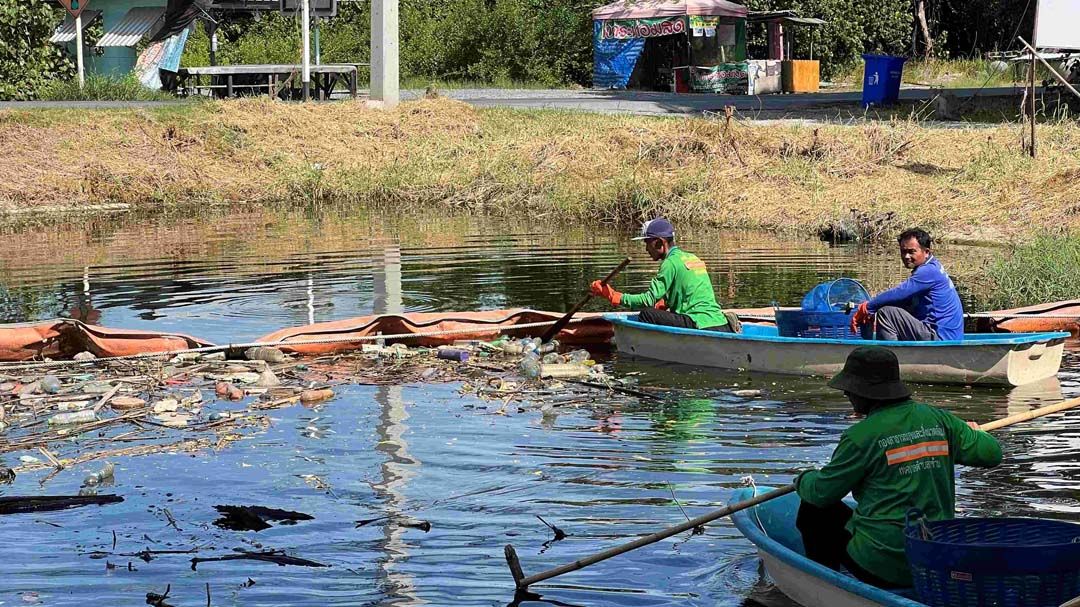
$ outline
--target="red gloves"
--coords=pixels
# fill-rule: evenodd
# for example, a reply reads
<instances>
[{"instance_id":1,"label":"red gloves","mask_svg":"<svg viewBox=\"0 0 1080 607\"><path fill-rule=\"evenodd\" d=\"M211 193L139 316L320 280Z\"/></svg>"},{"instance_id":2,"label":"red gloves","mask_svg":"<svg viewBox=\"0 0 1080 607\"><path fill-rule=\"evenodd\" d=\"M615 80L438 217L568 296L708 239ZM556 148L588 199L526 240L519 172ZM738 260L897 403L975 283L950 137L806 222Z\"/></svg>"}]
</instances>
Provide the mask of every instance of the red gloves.
<instances>
[{"instance_id":1,"label":"red gloves","mask_svg":"<svg viewBox=\"0 0 1080 607\"><path fill-rule=\"evenodd\" d=\"M594 296L603 297L609 301L614 306L620 305L622 298L622 293L616 290L609 285L603 283L599 280L591 282L590 291Z\"/></svg>"},{"instance_id":2,"label":"red gloves","mask_svg":"<svg viewBox=\"0 0 1080 607\"><path fill-rule=\"evenodd\" d=\"M868 302L861 303L852 317L850 327L853 333L857 334L860 333L860 326L869 322L872 320L872 315L868 309Z\"/></svg>"},{"instance_id":3,"label":"red gloves","mask_svg":"<svg viewBox=\"0 0 1080 607\"><path fill-rule=\"evenodd\" d=\"M654 309L659 310L667 310L666 301L662 298L656 302L653 306Z\"/></svg>"}]
</instances>

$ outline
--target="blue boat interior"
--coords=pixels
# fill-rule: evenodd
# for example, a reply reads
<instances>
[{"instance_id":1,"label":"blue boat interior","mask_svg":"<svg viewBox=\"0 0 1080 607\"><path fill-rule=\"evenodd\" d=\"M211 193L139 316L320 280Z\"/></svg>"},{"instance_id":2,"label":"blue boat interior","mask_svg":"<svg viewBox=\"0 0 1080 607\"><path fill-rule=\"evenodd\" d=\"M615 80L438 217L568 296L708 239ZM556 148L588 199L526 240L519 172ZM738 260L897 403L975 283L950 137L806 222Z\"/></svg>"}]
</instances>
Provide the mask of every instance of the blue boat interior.
<instances>
[{"instance_id":1,"label":"blue boat interior","mask_svg":"<svg viewBox=\"0 0 1080 607\"><path fill-rule=\"evenodd\" d=\"M885 606L908 607L926 607L911 598L914 590L887 591L862 582L845 572L837 571L819 564L806 558L801 534L796 527L796 518L801 501L796 493L791 493L733 514L732 519L736 528L760 550L827 583ZM769 491L773 487L756 487L739 489L730 503L740 502Z\"/></svg>"},{"instance_id":2,"label":"blue boat interior","mask_svg":"<svg viewBox=\"0 0 1080 607\"><path fill-rule=\"evenodd\" d=\"M908 341L896 341L884 342L856 339L832 339L789 337L780 336L776 325L746 322L742 324L742 333L737 334L662 326L640 322L637 315L609 314L603 317L617 326L631 327L663 333L700 336L721 339L749 340L799 344L816 343L845 344L849 345L886 344L890 347L931 347L997 345L1013 345L1032 344L1057 340L1064 340L1070 336L1067 332L1018 333L967 333L962 341L955 340L926 342Z\"/></svg>"}]
</instances>

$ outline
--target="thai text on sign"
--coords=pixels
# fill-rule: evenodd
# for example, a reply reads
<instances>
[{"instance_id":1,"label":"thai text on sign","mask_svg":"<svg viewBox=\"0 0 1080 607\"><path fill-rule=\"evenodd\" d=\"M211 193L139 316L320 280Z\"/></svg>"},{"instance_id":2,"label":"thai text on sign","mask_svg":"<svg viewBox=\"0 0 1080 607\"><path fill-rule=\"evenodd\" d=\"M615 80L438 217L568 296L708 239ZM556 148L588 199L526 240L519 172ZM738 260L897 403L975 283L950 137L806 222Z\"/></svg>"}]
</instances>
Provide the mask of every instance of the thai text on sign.
<instances>
[{"instance_id":1,"label":"thai text on sign","mask_svg":"<svg viewBox=\"0 0 1080 607\"><path fill-rule=\"evenodd\" d=\"M602 35L603 39L623 39L657 37L683 33L686 31L685 17L677 16L678 17L612 20L603 21Z\"/></svg>"}]
</instances>

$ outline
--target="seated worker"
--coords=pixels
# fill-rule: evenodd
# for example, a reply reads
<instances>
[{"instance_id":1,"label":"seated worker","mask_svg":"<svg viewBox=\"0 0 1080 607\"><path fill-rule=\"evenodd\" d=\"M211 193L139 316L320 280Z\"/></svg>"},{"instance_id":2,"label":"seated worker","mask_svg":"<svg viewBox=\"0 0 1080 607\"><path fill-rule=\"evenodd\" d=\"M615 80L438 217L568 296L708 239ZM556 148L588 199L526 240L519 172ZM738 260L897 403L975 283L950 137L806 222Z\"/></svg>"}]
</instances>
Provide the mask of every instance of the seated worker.
<instances>
[{"instance_id":1,"label":"seated worker","mask_svg":"<svg viewBox=\"0 0 1080 607\"><path fill-rule=\"evenodd\" d=\"M911 586L912 579L905 553L904 523L907 510L918 507L929 522L954 518L955 486L954 468L956 464L984 467L998 466L1003 456L995 438L948 412L911 400L907 386L901 381L898 360L890 350L880 347L859 347L850 353L841 372L830 381L828 386L844 391L861 420L843 432L829 463L819 470L803 471L794 482L802 502L795 522L803 537L807 557L836 570L842 565L860 580L883 588ZM857 503L854 512L840 500L850 491Z\"/></svg>"},{"instance_id":2,"label":"seated worker","mask_svg":"<svg viewBox=\"0 0 1080 607\"><path fill-rule=\"evenodd\" d=\"M645 222L640 236L633 239L644 241L646 251L654 261L662 261L658 273L652 280L647 292L639 294L623 294L598 280L593 282L590 287L593 295L607 298L612 305L640 310L639 318L641 322L674 327L729 332L737 332L718 304L705 264L698 257L679 248L674 244L675 232L671 223L662 217Z\"/></svg>"},{"instance_id":3,"label":"seated worker","mask_svg":"<svg viewBox=\"0 0 1080 607\"><path fill-rule=\"evenodd\" d=\"M863 332L864 338L871 338L872 328L876 323L876 339L892 341L963 340L963 308L954 284L931 250L932 239L926 231L916 228L902 232L898 238L901 259L905 267L912 270L911 276L898 286L883 292L862 303L852 317L851 330L859 334L861 325L868 325Z\"/></svg>"}]
</instances>

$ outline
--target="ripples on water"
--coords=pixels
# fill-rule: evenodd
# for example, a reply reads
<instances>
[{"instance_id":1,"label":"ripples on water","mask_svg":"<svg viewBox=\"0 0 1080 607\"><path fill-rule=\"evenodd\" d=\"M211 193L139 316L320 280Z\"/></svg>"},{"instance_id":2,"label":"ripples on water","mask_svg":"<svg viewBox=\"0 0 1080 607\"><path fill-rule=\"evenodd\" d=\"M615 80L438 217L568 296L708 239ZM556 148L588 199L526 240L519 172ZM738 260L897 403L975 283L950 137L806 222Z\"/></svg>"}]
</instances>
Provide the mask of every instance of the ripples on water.
<instances>
[{"instance_id":1,"label":"ripples on water","mask_svg":"<svg viewBox=\"0 0 1080 607\"><path fill-rule=\"evenodd\" d=\"M134 605L171 583L171 604L204 605L209 582L213 605L504 605L513 599L512 581L502 557L502 545L513 543L528 574L574 560L631 537L656 531L723 504L748 474L760 484L786 484L797 470L827 461L841 431L851 423L848 404L819 381L714 371L618 359L615 373L637 373L642 384L667 388L662 401L599 400L546 423L532 411L495 415L483 401L457 395L457 385L349 386L321 407L277 410L272 428L220 452L118 459L116 492L127 498L121 505L0 518L7 566L0 587L0 604ZM385 269L400 254L401 300L407 310L445 310L521 306L561 309L577 298L587 279L601 274L627 252L643 257L616 232L593 234L552 229L491 237L507 226L447 219L442 233L427 226L380 226L360 217L322 224L303 217L259 217L183 223L183 239L160 225L69 237L67 251L4 256L8 320L43 318L80 307L100 311L102 325L184 331L219 341L254 338L280 326L366 314L393 304L396 271ZM752 547L724 520L701 535L641 549L536 587L544 604L615 606L786 604L764 580ZM742 234L689 234L687 247L707 259L722 299L731 306L792 301L818 281L848 273L884 284L903 275L892 255ZM965 470L958 484L964 512L1075 518L1079 472L1074 458L1080 423L1067 416L1032 422L1000 434L1008 457L996 471ZM1066 372L1056 381L1012 391L917 386L917 397L946 406L964 417L984 421L1078 394L1077 376ZM110 549L116 532L118 552L197 547L205 557L239 548L277 548L333 567L313 569L240 561L204 563L192 572L188 555L165 555L147 563L132 557L108 557L121 568L112 571L86 553ZM257 504L311 513L316 519L255 533L225 531L212 526L214 504ZM1 491L10 495L75 493L87 469L71 469L38 487L44 473L26 474ZM355 529L354 522L390 514L431 521L430 533L380 521ZM655 267L639 262L621 281L628 288L643 288ZM753 401L731 395L734 386L763 389L764 396ZM538 515L568 532L569 538L555 543ZM324 477L332 491L315 490L301 476ZM181 530L170 527L160 508L169 508ZM88 265L89 295L82 282Z\"/></svg>"}]
</instances>

